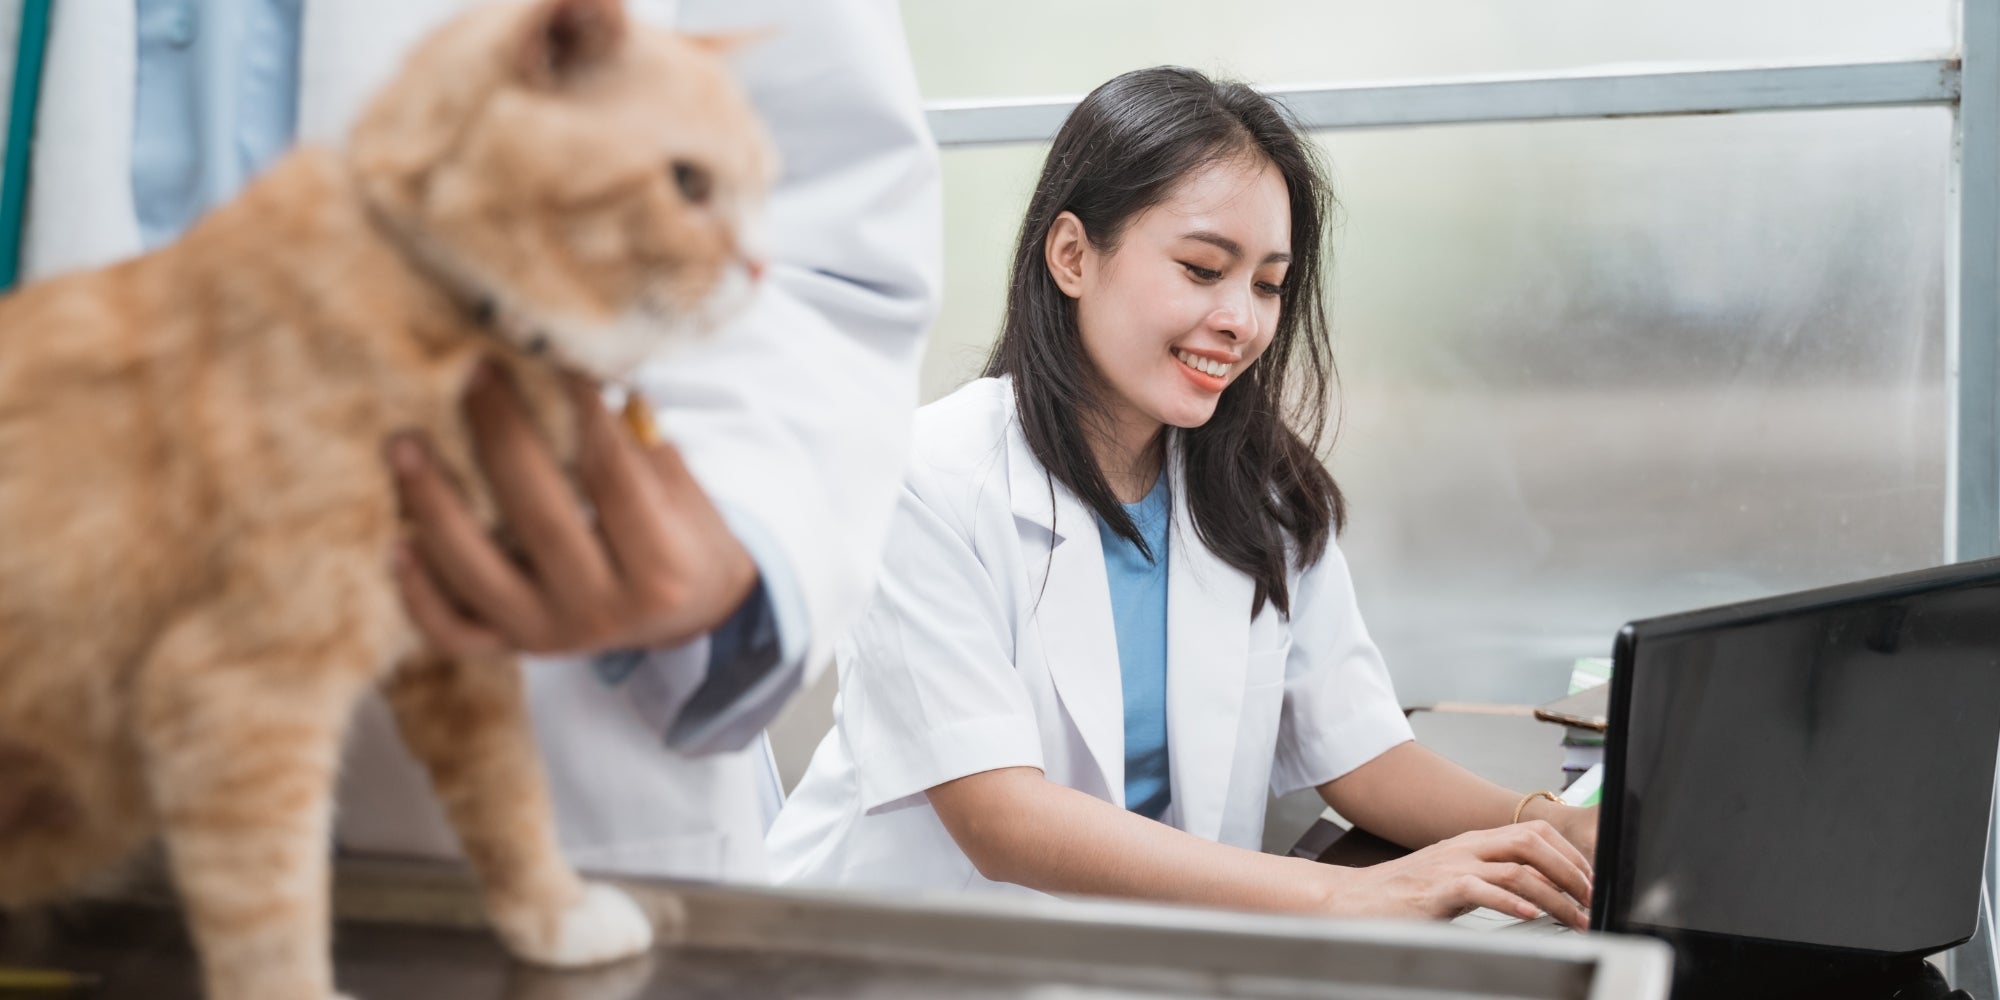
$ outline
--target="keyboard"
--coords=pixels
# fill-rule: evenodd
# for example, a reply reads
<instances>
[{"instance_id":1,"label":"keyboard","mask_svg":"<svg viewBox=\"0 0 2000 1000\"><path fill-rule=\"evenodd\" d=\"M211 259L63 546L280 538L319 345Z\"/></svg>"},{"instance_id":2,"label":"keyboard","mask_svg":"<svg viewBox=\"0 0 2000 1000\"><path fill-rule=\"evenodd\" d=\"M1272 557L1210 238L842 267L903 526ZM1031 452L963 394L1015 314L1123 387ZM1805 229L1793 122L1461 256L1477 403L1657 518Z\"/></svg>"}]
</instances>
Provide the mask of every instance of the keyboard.
<instances>
[{"instance_id":1,"label":"keyboard","mask_svg":"<svg viewBox=\"0 0 2000 1000\"><path fill-rule=\"evenodd\" d=\"M1574 933L1571 929L1546 913L1532 920L1526 920L1486 908L1481 908L1469 912L1451 921L1452 925L1475 930L1546 935Z\"/></svg>"}]
</instances>

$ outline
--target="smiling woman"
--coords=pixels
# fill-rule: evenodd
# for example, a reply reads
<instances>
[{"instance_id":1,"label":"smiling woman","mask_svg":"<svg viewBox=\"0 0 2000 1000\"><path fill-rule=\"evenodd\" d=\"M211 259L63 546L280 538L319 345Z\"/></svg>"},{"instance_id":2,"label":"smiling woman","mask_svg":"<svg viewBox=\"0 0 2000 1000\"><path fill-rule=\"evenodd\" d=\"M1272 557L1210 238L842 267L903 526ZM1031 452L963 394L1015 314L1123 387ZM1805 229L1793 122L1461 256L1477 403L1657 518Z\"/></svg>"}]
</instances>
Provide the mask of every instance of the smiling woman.
<instances>
[{"instance_id":1,"label":"smiling woman","mask_svg":"<svg viewBox=\"0 0 2000 1000\"><path fill-rule=\"evenodd\" d=\"M1274 166L1245 155L1208 166L1178 185L1167 203L1140 214L1115 243L1126 251L1115 256L1083 252L1092 241L1074 212L1062 212L1049 232L1045 248L1049 272L1062 292L1076 301L1084 349L1094 368L1115 392L1103 401L1113 408L1129 403L1128 412L1113 418L1116 425L1146 431L1144 439L1122 441L1121 455L1098 454L1099 464L1114 468L1147 451L1161 425L1193 429L1209 422L1232 372L1247 369L1271 343L1278 323L1283 276L1290 260L1286 181ZM1243 240L1254 240L1252 253L1245 255ZM1157 454L1145 464L1157 470Z\"/></svg>"},{"instance_id":2,"label":"smiling woman","mask_svg":"<svg viewBox=\"0 0 2000 1000\"><path fill-rule=\"evenodd\" d=\"M1016 243L1004 331L985 368L987 377L1010 376L1024 431L1037 459L1119 537L1144 545L1118 501L1143 496L1159 476L1166 453L1162 426L1187 430L1188 508L1201 541L1255 582L1254 606L1288 611L1286 547L1296 544L1301 560L1315 559L1343 518L1342 496L1316 455L1332 366L1321 292L1322 229L1331 201L1312 150L1268 100L1243 84L1215 83L1192 70L1165 68L1125 74L1102 86L1074 112L1055 141Z\"/></svg>"},{"instance_id":3,"label":"smiling woman","mask_svg":"<svg viewBox=\"0 0 2000 1000\"><path fill-rule=\"evenodd\" d=\"M1595 813L1499 789L1415 745L1364 625L1334 535L1343 515L1340 493L1316 454L1331 374L1330 340L1321 307L1321 234L1331 199L1309 146L1277 106L1250 88L1180 68L1128 72L1085 97L1056 137L1017 240L1003 334L982 378L919 412L907 479L878 589L861 623L836 647L842 698L835 724L769 835L775 874L795 883L938 889L977 886L1134 897L1265 910L1443 917L1484 906L1584 923ZM1344 815L1420 851L1362 872L1258 854L1267 784L1282 793L1312 788Z\"/></svg>"}]
</instances>

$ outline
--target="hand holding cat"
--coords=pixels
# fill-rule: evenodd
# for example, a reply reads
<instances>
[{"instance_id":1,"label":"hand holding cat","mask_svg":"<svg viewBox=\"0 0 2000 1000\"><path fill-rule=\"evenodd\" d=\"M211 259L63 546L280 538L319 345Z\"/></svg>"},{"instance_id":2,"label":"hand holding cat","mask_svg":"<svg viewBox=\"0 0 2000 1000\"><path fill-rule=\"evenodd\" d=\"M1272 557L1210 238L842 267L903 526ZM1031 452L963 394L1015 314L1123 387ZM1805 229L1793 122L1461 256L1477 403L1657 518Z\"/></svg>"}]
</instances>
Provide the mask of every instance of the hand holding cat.
<instances>
[{"instance_id":1,"label":"hand holding cat","mask_svg":"<svg viewBox=\"0 0 2000 1000\"><path fill-rule=\"evenodd\" d=\"M415 530L397 554L396 571L406 608L431 643L443 652L462 655L500 652L583 653L615 648L666 648L715 629L751 594L758 570L669 442L643 447L601 403L596 385L575 377L568 382L578 422L577 491L530 421L519 394L503 375L483 374L475 379L465 401L477 458L503 519L521 545L519 560L505 552L477 521L421 441L406 437L392 442L391 459L402 505Z\"/></svg>"}]
</instances>

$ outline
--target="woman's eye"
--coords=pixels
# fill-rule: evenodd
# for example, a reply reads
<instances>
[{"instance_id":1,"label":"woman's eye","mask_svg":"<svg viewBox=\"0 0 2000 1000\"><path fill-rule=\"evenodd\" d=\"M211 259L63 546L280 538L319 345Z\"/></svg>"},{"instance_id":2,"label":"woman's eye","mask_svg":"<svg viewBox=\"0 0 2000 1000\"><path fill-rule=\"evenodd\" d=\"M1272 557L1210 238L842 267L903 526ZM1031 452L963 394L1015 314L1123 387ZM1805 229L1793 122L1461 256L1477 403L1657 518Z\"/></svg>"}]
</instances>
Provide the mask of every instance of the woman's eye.
<instances>
[{"instance_id":1,"label":"woman's eye","mask_svg":"<svg viewBox=\"0 0 2000 1000\"><path fill-rule=\"evenodd\" d=\"M1260 282L1257 286L1261 292L1267 295L1275 297L1282 296L1284 289L1282 285L1276 283L1264 282Z\"/></svg>"},{"instance_id":2,"label":"woman's eye","mask_svg":"<svg viewBox=\"0 0 2000 1000\"><path fill-rule=\"evenodd\" d=\"M1184 268L1196 279L1206 282L1218 280L1221 276L1221 272L1189 263L1183 263Z\"/></svg>"},{"instance_id":3,"label":"woman's eye","mask_svg":"<svg viewBox=\"0 0 2000 1000\"><path fill-rule=\"evenodd\" d=\"M699 166L684 160L676 160L671 165L671 174L676 188L685 199L694 204L703 204L708 200L712 192L712 178L708 171Z\"/></svg>"}]
</instances>

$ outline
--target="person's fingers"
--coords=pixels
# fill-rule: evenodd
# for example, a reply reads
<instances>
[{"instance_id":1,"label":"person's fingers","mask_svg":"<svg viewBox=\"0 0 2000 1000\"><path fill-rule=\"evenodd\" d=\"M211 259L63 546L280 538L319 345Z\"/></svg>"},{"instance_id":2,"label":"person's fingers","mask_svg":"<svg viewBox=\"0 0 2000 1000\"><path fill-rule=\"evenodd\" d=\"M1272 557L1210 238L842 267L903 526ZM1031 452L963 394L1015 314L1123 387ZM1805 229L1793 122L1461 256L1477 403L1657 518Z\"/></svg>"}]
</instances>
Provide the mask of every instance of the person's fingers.
<instances>
[{"instance_id":1,"label":"person's fingers","mask_svg":"<svg viewBox=\"0 0 2000 1000\"><path fill-rule=\"evenodd\" d=\"M499 636L462 616L450 603L413 551L405 543L398 546L394 563L394 574L406 610L418 628L438 651L456 656L479 655L503 652L509 648Z\"/></svg>"},{"instance_id":2,"label":"person's fingers","mask_svg":"<svg viewBox=\"0 0 2000 1000\"><path fill-rule=\"evenodd\" d=\"M543 595L571 610L595 608L612 589L613 575L599 540L561 468L531 420L512 382L490 368L483 368L465 397L476 453L504 522L509 526L534 566Z\"/></svg>"},{"instance_id":3,"label":"person's fingers","mask_svg":"<svg viewBox=\"0 0 2000 1000\"><path fill-rule=\"evenodd\" d=\"M656 479L670 496L677 500L686 500L690 493L700 494L700 486L686 463L683 455L670 441L644 450L644 454L655 474Z\"/></svg>"},{"instance_id":4,"label":"person's fingers","mask_svg":"<svg viewBox=\"0 0 2000 1000\"><path fill-rule=\"evenodd\" d=\"M405 435L391 442L390 451L402 506L415 527L419 553L447 592L479 621L499 630L525 649L547 633L548 615L537 592L486 534L418 441Z\"/></svg>"},{"instance_id":5,"label":"person's fingers","mask_svg":"<svg viewBox=\"0 0 2000 1000\"><path fill-rule=\"evenodd\" d=\"M1534 839L1528 842L1528 861L1559 887L1580 903L1587 906L1591 897L1593 873L1589 864L1568 840L1546 822L1537 821L1526 825Z\"/></svg>"},{"instance_id":6,"label":"person's fingers","mask_svg":"<svg viewBox=\"0 0 2000 1000\"><path fill-rule=\"evenodd\" d=\"M1472 874L1464 874L1456 878L1450 887L1449 897L1452 901L1452 912L1439 916L1454 917L1477 908L1483 907L1526 920L1536 919L1542 911L1532 902L1491 881Z\"/></svg>"},{"instance_id":7,"label":"person's fingers","mask_svg":"<svg viewBox=\"0 0 2000 1000\"><path fill-rule=\"evenodd\" d=\"M1565 924L1577 930L1585 930L1588 926L1588 914L1573 897L1565 893L1533 866L1512 862L1491 862L1481 867L1477 873L1481 879L1505 889L1514 896L1527 900Z\"/></svg>"},{"instance_id":8,"label":"person's fingers","mask_svg":"<svg viewBox=\"0 0 2000 1000\"><path fill-rule=\"evenodd\" d=\"M1558 887L1578 901L1587 904L1590 898L1590 872L1578 853L1548 824L1537 821L1487 831L1480 839L1481 848L1476 852L1483 861L1516 862L1532 865Z\"/></svg>"},{"instance_id":9,"label":"person's fingers","mask_svg":"<svg viewBox=\"0 0 2000 1000\"><path fill-rule=\"evenodd\" d=\"M1594 872L1593 862L1584 849L1552 824L1544 820L1538 820L1533 822L1540 827L1546 827L1545 836L1555 848L1583 871L1587 877Z\"/></svg>"},{"instance_id":10,"label":"person's fingers","mask_svg":"<svg viewBox=\"0 0 2000 1000\"><path fill-rule=\"evenodd\" d=\"M1585 894L1576 898L1587 903L1589 890L1594 877L1594 867L1590 859L1566 836L1558 829L1545 821L1538 820L1525 824L1538 836L1561 858L1578 872L1585 889Z\"/></svg>"},{"instance_id":11,"label":"person's fingers","mask_svg":"<svg viewBox=\"0 0 2000 1000\"><path fill-rule=\"evenodd\" d=\"M646 449L634 441L615 415L603 405L593 384L573 376L568 382L578 423L578 480L596 508L598 525L620 578L634 585L669 575L677 554L663 515L670 514L670 493L658 476ZM662 444L654 447L672 450L672 445Z\"/></svg>"},{"instance_id":12,"label":"person's fingers","mask_svg":"<svg viewBox=\"0 0 2000 1000\"><path fill-rule=\"evenodd\" d=\"M1577 835L1571 842L1593 867L1595 862L1595 852L1600 814L1600 806L1593 805L1585 809L1579 820Z\"/></svg>"}]
</instances>

